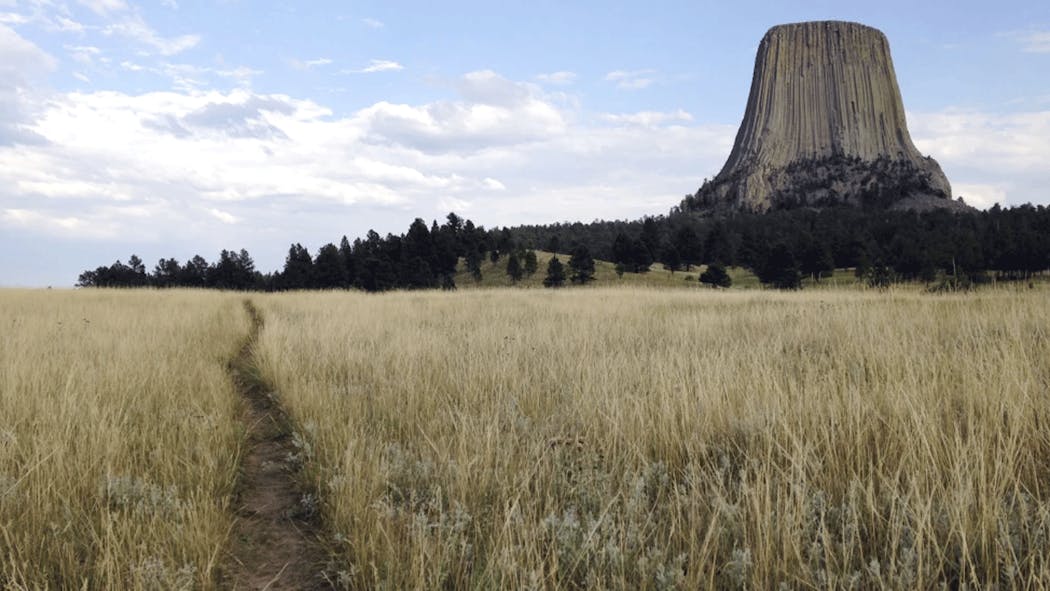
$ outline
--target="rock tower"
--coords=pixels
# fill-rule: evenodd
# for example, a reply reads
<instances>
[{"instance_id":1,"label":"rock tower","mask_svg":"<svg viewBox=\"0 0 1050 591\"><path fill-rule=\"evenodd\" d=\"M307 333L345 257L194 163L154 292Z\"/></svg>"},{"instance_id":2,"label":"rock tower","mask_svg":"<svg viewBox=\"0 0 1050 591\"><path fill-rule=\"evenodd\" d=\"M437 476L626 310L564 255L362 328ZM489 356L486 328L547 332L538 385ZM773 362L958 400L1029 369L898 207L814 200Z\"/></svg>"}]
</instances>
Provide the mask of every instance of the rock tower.
<instances>
[{"instance_id":1,"label":"rock tower","mask_svg":"<svg viewBox=\"0 0 1050 591\"><path fill-rule=\"evenodd\" d=\"M721 172L697 192L690 205L704 209L732 209L761 212L786 207L846 204L918 209L966 207L951 199L951 186L937 162L921 155L912 143L886 37L879 30L853 22L823 21L775 26L765 34L758 49L749 101L731 153Z\"/></svg>"}]
</instances>

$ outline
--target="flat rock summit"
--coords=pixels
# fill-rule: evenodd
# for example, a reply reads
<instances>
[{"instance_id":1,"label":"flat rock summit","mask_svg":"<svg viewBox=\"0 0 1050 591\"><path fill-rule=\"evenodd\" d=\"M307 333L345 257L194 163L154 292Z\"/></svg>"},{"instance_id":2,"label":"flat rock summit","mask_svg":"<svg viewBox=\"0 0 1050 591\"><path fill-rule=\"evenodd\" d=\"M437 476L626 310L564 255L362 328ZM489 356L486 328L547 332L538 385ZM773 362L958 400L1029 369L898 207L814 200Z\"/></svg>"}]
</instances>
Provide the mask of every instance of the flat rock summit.
<instances>
[{"instance_id":1,"label":"flat rock summit","mask_svg":"<svg viewBox=\"0 0 1050 591\"><path fill-rule=\"evenodd\" d=\"M886 37L880 30L857 23L836 21L817 21L775 26L765 34L758 49L749 101L731 153L721 172L686 201L696 209L726 209L758 212L799 206L860 205L923 210L942 207L960 209L967 206L951 199L951 186L935 159L921 155L912 143Z\"/></svg>"}]
</instances>

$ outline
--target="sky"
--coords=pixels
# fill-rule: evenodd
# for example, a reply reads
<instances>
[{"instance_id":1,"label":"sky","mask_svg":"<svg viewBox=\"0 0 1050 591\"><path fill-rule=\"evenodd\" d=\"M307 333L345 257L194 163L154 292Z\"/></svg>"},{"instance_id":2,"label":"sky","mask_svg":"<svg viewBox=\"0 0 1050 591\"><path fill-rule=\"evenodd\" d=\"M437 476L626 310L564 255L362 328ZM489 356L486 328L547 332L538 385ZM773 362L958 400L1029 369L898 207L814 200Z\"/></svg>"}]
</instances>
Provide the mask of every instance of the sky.
<instances>
[{"instance_id":1,"label":"sky","mask_svg":"<svg viewBox=\"0 0 1050 591\"><path fill-rule=\"evenodd\" d=\"M746 104L758 41L774 24L827 19L856 21L881 29L888 37L914 144L941 164L957 194L974 206L1050 204L1050 6L1044 1L851 3L836 1L643 2L539 0L494 2L187 0L0 0L0 286L71 286L81 271L138 254L150 269L160 257L216 259L220 249L248 249L261 271L280 269L291 242L309 248L375 231L402 233L415 217L441 221L451 210L484 226L634 218L667 211L718 171L727 158Z\"/></svg>"}]
</instances>

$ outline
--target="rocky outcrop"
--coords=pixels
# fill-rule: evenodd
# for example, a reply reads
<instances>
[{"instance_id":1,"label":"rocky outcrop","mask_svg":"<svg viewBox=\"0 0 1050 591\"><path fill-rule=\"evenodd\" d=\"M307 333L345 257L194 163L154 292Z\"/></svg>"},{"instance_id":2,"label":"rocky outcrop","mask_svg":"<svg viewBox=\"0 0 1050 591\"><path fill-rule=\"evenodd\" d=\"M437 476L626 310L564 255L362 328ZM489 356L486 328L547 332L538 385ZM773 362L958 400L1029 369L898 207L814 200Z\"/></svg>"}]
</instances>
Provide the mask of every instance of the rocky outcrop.
<instances>
[{"instance_id":1,"label":"rocky outcrop","mask_svg":"<svg viewBox=\"0 0 1050 591\"><path fill-rule=\"evenodd\" d=\"M758 49L749 101L731 153L721 172L698 192L691 205L701 208L728 208L758 212L799 205L870 204L917 207L965 207L951 199L951 186L937 162L921 155L912 143L886 37L876 29L856 23L827 21L780 25L768 30Z\"/></svg>"}]
</instances>

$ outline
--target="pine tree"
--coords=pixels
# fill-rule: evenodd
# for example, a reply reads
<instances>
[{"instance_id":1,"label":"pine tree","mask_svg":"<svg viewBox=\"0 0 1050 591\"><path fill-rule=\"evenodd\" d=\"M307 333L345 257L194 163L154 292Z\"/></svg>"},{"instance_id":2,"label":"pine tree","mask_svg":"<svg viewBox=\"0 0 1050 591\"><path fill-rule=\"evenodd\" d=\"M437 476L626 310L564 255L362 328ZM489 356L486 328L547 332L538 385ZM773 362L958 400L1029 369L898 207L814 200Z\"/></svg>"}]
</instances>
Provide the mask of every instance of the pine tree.
<instances>
[{"instance_id":1,"label":"pine tree","mask_svg":"<svg viewBox=\"0 0 1050 591\"><path fill-rule=\"evenodd\" d=\"M665 248L663 255L663 263L664 269L670 271L672 275L682 267L682 259L677 248L673 245Z\"/></svg>"},{"instance_id":2,"label":"pine tree","mask_svg":"<svg viewBox=\"0 0 1050 591\"><path fill-rule=\"evenodd\" d=\"M631 242L633 270L636 273L646 273L650 270L650 266L653 262L654 258L652 253L643 241L639 239Z\"/></svg>"},{"instance_id":3,"label":"pine tree","mask_svg":"<svg viewBox=\"0 0 1050 591\"><path fill-rule=\"evenodd\" d=\"M612 248L613 261L615 264L633 268L634 256L634 246L631 239L624 232L619 232L615 237Z\"/></svg>"},{"instance_id":4,"label":"pine tree","mask_svg":"<svg viewBox=\"0 0 1050 591\"><path fill-rule=\"evenodd\" d=\"M475 282L480 282L482 278L481 264L482 262L482 253L477 250L472 248L467 251L465 259L466 268Z\"/></svg>"},{"instance_id":5,"label":"pine tree","mask_svg":"<svg viewBox=\"0 0 1050 591\"><path fill-rule=\"evenodd\" d=\"M543 282L544 286L550 288L555 288L563 286L565 281L565 274L564 267L556 255L550 259L547 269L547 274Z\"/></svg>"},{"instance_id":6,"label":"pine tree","mask_svg":"<svg viewBox=\"0 0 1050 591\"><path fill-rule=\"evenodd\" d=\"M333 244L329 243L320 248L314 261L314 274L316 287L323 289L341 289L347 284L347 268L340 249Z\"/></svg>"},{"instance_id":7,"label":"pine tree","mask_svg":"<svg viewBox=\"0 0 1050 591\"><path fill-rule=\"evenodd\" d=\"M402 280L403 286L412 289L423 289L437 287L439 284L439 280L426 260L420 257L415 257L405 262L402 266Z\"/></svg>"},{"instance_id":8,"label":"pine tree","mask_svg":"<svg viewBox=\"0 0 1050 591\"><path fill-rule=\"evenodd\" d=\"M285 290L298 290L312 288L314 283L313 278L314 271L312 258L307 249L298 243L290 246L283 271L279 274L278 283L279 288Z\"/></svg>"},{"instance_id":9,"label":"pine tree","mask_svg":"<svg viewBox=\"0 0 1050 591\"><path fill-rule=\"evenodd\" d=\"M149 281L143 261L137 255L133 254L128 261L127 267L129 271L125 282L125 286L136 287L148 285Z\"/></svg>"},{"instance_id":10,"label":"pine tree","mask_svg":"<svg viewBox=\"0 0 1050 591\"><path fill-rule=\"evenodd\" d=\"M705 240L703 246L703 258L705 262L712 262L721 261L722 263L731 265L736 264L735 249L728 229L722 220L719 220L714 223Z\"/></svg>"},{"instance_id":11,"label":"pine tree","mask_svg":"<svg viewBox=\"0 0 1050 591\"><path fill-rule=\"evenodd\" d=\"M830 276L834 269L834 260L830 248L824 241L809 239L802 249L801 271L803 275L811 277L818 281L823 277Z\"/></svg>"},{"instance_id":12,"label":"pine tree","mask_svg":"<svg viewBox=\"0 0 1050 591\"><path fill-rule=\"evenodd\" d=\"M569 266L572 271L571 279L572 283L583 284L594 280L595 268L595 262L586 246L581 244L575 248L569 261Z\"/></svg>"},{"instance_id":13,"label":"pine tree","mask_svg":"<svg viewBox=\"0 0 1050 591\"><path fill-rule=\"evenodd\" d=\"M207 274L207 282L210 287L227 290L232 289L238 289L236 277L237 273L236 271L237 263L234 252L224 249L220 253L218 261L213 266L209 267Z\"/></svg>"},{"instance_id":14,"label":"pine tree","mask_svg":"<svg viewBox=\"0 0 1050 591\"><path fill-rule=\"evenodd\" d=\"M525 254L524 259L524 269L525 275L531 277L538 269L538 262L536 254L533 250L529 249Z\"/></svg>"},{"instance_id":15,"label":"pine tree","mask_svg":"<svg viewBox=\"0 0 1050 591\"><path fill-rule=\"evenodd\" d=\"M157 263L151 276L151 281L154 286L164 288L168 288L177 286L183 269L175 258L165 259L161 258Z\"/></svg>"},{"instance_id":16,"label":"pine tree","mask_svg":"<svg viewBox=\"0 0 1050 591\"><path fill-rule=\"evenodd\" d=\"M207 283L207 274L209 267L208 262L201 255L196 255L183 266L179 279L178 284L185 287L205 287Z\"/></svg>"},{"instance_id":17,"label":"pine tree","mask_svg":"<svg viewBox=\"0 0 1050 591\"><path fill-rule=\"evenodd\" d=\"M801 275L797 261L790 247L785 244L781 243L773 247L762 268L758 274L760 280L764 283L770 284L777 289L801 289Z\"/></svg>"},{"instance_id":18,"label":"pine tree","mask_svg":"<svg viewBox=\"0 0 1050 591\"><path fill-rule=\"evenodd\" d=\"M506 270L506 274L510 277L513 282L517 282L523 277L523 270L518 255L512 252L507 258L508 258Z\"/></svg>"},{"instance_id":19,"label":"pine tree","mask_svg":"<svg viewBox=\"0 0 1050 591\"><path fill-rule=\"evenodd\" d=\"M726 271L725 267L717 263L713 263L699 276L699 282L716 287L720 287L727 288L731 286L732 280Z\"/></svg>"},{"instance_id":20,"label":"pine tree","mask_svg":"<svg viewBox=\"0 0 1050 591\"><path fill-rule=\"evenodd\" d=\"M515 249L513 235L509 228L505 227L504 226L496 236L496 248L502 253L509 253Z\"/></svg>"},{"instance_id":21,"label":"pine tree","mask_svg":"<svg viewBox=\"0 0 1050 591\"><path fill-rule=\"evenodd\" d=\"M449 284L454 285L454 278L457 268L461 250L459 238L461 219L451 213L449 222L442 226L438 227L435 221L431 231L431 238L433 242L433 253L435 264L435 273L439 276L441 285L447 290Z\"/></svg>"},{"instance_id":22,"label":"pine tree","mask_svg":"<svg viewBox=\"0 0 1050 591\"><path fill-rule=\"evenodd\" d=\"M419 259L427 264L431 270L435 270L437 266L435 247L432 234L425 223L421 218L416 218L410 226L408 231L401 240L401 253L403 262L418 266L414 259Z\"/></svg>"},{"instance_id":23,"label":"pine tree","mask_svg":"<svg viewBox=\"0 0 1050 591\"><path fill-rule=\"evenodd\" d=\"M662 250L662 242L661 229L656 219L650 216L646 216L643 220L641 236L640 240L645 246L651 255L658 255Z\"/></svg>"},{"instance_id":24,"label":"pine tree","mask_svg":"<svg viewBox=\"0 0 1050 591\"><path fill-rule=\"evenodd\" d=\"M885 290L889 288L893 280L893 275L892 270L887 267L883 261L879 260L869 269L866 275L867 285L872 288L881 290Z\"/></svg>"},{"instance_id":25,"label":"pine tree","mask_svg":"<svg viewBox=\"0 0 1050 591\"><path fill-rule=\"evenodd\" d=\"M141 259L136 255L132 254L129 259L127 265L134 273L144 275L145 273L145 266Z\"/></svg>"},{"instance_id":26,"label":"pine tree","mask_svg":"<svg viewBox=\"0 0 1050 591\"><path fill-rule=\"evenodd\" d=\"M343 263L345 271L344 274L345 282L342 287L349 287L354 284L356 277L356 260L353 249L347 237L344 235L341 240L339 248L339 253Z\"/></svg>"},{"instance_id":27,"label":"pine tree","mask_svg":"<svg viewBox=\"0 0 1050 591\"><path fill-rule=\"evenodd\" d=\"M693 265L698 265L702 259L702 245L695 231L689 226L683 226L675 233L672 244L679 254L681 264L684 265L686 271L690 271Z\"/></svg>"},{"instance_id":28,"label":"pine tree","mask_svg":"<svg viewBox=\"0 0 1050 591\"><path fill-rule=\"evenodd\" d=\"M249 290L254 288L256 283L256 274L254 262L247 250L242 249L237 252L230 252L229 257L230 268L228 274L229 288L239 290Z\"/></svg>"}]
</instances>

